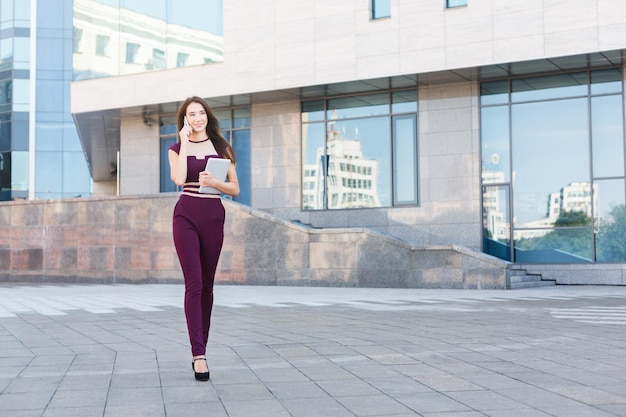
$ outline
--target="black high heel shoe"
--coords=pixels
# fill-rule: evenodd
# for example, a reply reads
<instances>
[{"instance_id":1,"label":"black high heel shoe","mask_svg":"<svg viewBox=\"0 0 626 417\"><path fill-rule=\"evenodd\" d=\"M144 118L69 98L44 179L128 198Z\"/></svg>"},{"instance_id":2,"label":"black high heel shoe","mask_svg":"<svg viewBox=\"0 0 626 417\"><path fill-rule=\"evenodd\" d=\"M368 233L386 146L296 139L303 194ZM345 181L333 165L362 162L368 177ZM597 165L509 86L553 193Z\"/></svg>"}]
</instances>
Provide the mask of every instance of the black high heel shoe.
<instances>
[{"instance_id":1,"label":"black high heel shoe","mask_svg":"<svg viewBox=\"0 0 626 417\"><path fill-rule=\"evenodd\" d=\"M204 357L197 357L199 358L194 358L192 361L192 368L194 371L194 375L196 380L201 381L208 381L210 376L209 371L205 372L196 372L195 369L195 361L202 360L206 361L208 360Z\"/></svg>"}]
</instances>

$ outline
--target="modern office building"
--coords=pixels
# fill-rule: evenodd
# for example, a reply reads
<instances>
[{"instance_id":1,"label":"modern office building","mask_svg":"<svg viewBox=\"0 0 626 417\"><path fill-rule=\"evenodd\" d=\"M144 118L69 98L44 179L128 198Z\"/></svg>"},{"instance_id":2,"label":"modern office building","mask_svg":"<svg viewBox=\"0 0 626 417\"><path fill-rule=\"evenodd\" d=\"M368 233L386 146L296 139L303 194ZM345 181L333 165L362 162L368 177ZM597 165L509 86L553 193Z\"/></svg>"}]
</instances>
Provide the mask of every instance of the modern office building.
<instances>
[{"instance_id":1,"label":"modern office building","mask_svg":"<svg viewBox=\"0 0 626 417\"><path fill-rule=\"evenodd\" d=\"M626 4L621 0L542 1L505 2L494 0L362 0L346 2L326 0L185 0L134 1L120 0L31 1L30 14L49 25L55 16L63 30L37 26L35 47L33 25L22 27L17 5L10 20L5 8L16 2L2 0L2 23L13 22L13 27L2 27L2 79L13 83L12 89L3 81L3 122L13 129L2 128L1 152L6 161L1 173L4 196L39 198L84 195L154 195L175 190L168 173L167 149L176 139L175 112L179 103L191 94L205 97L219 116L222 128L237 152L242 193L238 201L278 218L319 228L367 228L417 247L453 245L488 254L556 278L565 270L585 271L576 283L626 284L624 85L624 51L626 47ZM29 70L28 59L7 55L5 44L29 41L36 53L37 78ZM56 162L65 174L59 180L46 161L84 151L85 160ZM56 50L53 34L66 51L54 72L43 66ZM70 187L70 180L83 181L86 159L92 188ZM50 3L62 4L64 12L45 10ZM35 88L38 94L26 94L19 86Z\"/></svg>"}]
</instances>

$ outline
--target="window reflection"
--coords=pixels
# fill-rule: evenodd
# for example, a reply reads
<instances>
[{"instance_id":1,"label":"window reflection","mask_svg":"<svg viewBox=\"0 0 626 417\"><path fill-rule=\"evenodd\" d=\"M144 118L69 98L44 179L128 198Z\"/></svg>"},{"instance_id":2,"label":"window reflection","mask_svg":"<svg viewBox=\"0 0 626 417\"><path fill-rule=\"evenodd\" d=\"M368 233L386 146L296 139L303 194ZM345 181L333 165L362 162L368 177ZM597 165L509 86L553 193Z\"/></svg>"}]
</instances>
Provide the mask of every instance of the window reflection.
<instances>
[{"instance_id":1,"label":"window reflection","mask_svg":"<svg viewBox=\"0 0 626 417\"><path fill-rule=\"evenodd\" d=\"M515 245L515 261L522 263L526 262L533 263L583 263L592 261L593 257L592 249L593 241L593 236L591 228L574 228L572 229L559 229L547 230L541 229L535 230L515 231L514 235Z\"/></svg>"},{"instance_id":2,"label":"window reflection","mask_svg":"<svg viewBox=\"0 0 626 417\"><path fill-rule=\"evenodd\" d=\"M485 83L481 84L481 116L482 182L511 186L511 195L506 197L491 187L483 187L483 203L485 220L491 219L491 227L485 227L485 250L493 254L492 237L501 214L492 207L497 199L507 198L512 201L514 253L514 261L534 263L577 262L623 262L626 258L626 237L624 230L625 181L622 77L620 69L614 69L511 80L511 103L507 99L506 82ZM502 162L501 155L511 155L511 161Z\"/></svg>"},{"instance_id":3,"label":"window reflection","mask_svg":"<svg viewBox=\"0 0 626 417\"><path fill-rule=\"evenodd\" d=\"M303 209L335 209L385 207L403 204L417 204L417 134L416 123L417 101L416 91L412 89L400 92L354 96L311 101L302 103L303 177ZM394 116L391 112L392 96L395 109L405 114Z\"/></svg>"},{"instance_id":4,"label":"window reflection","mask_svg":"<svg viewBox=\"0 0 626 417\"><path fill-rule=\"evenodd\" d=\"M592 131L593 177L624 176L624 130L622 121L623 107L622 95L611 95L613 96L592 97L591 102Z\"/></svg>"},{"instance_id":5,"label":"window reflection","mask_svg":"<svg viewBox=\"0 0 626 417\"><path fill-rule=\"evenodd\" d=\"M549 211L550 198L553 193L563 192L564 188L579 183L590 184L590 169L588 137L587 99L573 99L511 106L511 124L513 156L514 223L516 227L536 227L537 223L543 226L551 225L552 221Z\"/></svg>"},{"instance_id":6,"label":"window reflection","mask_svg":"<svg viewBox=\"0 0 626 417\"><path fill-rule=\"evenodd\" d=\"M618 179L614 180L604 180L596 182L598 190L598 201L595 222L596 246L596 253L597 261L602 262L622 262L626 261L626 217L625 204L626 200L625 191L625 183L623 179Z\"/></svg>"},{"instance_id":7,"label":"window reflection","mask_svg":"<svg viewBox=\"0 0 626 417\"><path fill-rule=\"evenodd\" d=\"M569 73L551 76L537 77L532 77L512 80L511 90L511 100L514 102L533 100L552 99L587 95L588 83L588 78L587 73Z\"/></svg>"},{"instance_id":8,"label":"window reflection","mask_svg":"<svg viewBox=\"0 0 626 417\"><path fill-rule=\"evenodd\" d=\"M111 76L194 65L201 65L211 62L223 62L222 0L159 0L148 2L124 0L120 1L106 0L74 0L74 80Z\"/></svg>"}]
</instances>

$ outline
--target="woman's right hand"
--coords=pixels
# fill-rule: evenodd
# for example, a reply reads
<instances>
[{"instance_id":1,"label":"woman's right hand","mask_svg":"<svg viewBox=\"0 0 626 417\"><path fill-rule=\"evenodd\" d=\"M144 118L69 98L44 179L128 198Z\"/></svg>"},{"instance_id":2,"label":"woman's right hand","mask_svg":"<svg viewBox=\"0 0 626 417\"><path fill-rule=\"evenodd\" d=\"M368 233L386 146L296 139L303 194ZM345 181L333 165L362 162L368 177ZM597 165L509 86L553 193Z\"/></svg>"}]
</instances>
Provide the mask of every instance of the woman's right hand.
<instances>
[{"instance_id":1,"label":"woman's right hand","mask_svg":"<svg viewBox=\"0 0 626 417\"><path fill-rule=\"evenodd\" d=\"M190 136L193 130L191 126L187 121L186 115L184 118L184 123L182 129L180 130L179 135L181 143L184 143L189 142Z\"/></svg>"}]
</instances>

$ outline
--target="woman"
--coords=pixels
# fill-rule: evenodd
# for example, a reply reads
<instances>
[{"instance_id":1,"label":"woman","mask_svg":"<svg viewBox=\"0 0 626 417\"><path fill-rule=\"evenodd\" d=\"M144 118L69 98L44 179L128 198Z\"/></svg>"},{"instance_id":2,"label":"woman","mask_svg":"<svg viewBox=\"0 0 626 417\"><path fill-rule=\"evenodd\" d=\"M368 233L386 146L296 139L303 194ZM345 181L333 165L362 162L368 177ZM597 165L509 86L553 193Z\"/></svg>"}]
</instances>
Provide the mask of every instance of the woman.
<instances>
[{"instance_id":1,"label":"woman","mask_svg":"<svg viewBox=\"0 0 626 417\"><path fill-rule=\"evenodd\" d=\"M235 156L232 147L221 135L218 121L205 100L195 96L186 99L179 108L177 115L177 123L180 141L169 148L169 161L172 180L179 186L183 186L183 190L175 207L173 217L173 236L176 250L184 276L185 288L184 306L193 359L192 366L196 380L204 381L209 380L209 371L206 356L206 347L208 339L213 300L213 289L215 273L223 242L223 231L225 212L219 193L211 194L202 194L198 192L200 186L210 186L225 194L237 196L240 192L235 166ZM210 172L204 171L209 158L225 158L231 161L225 181L213 177Z\"/></svg>"}]
</instances>

